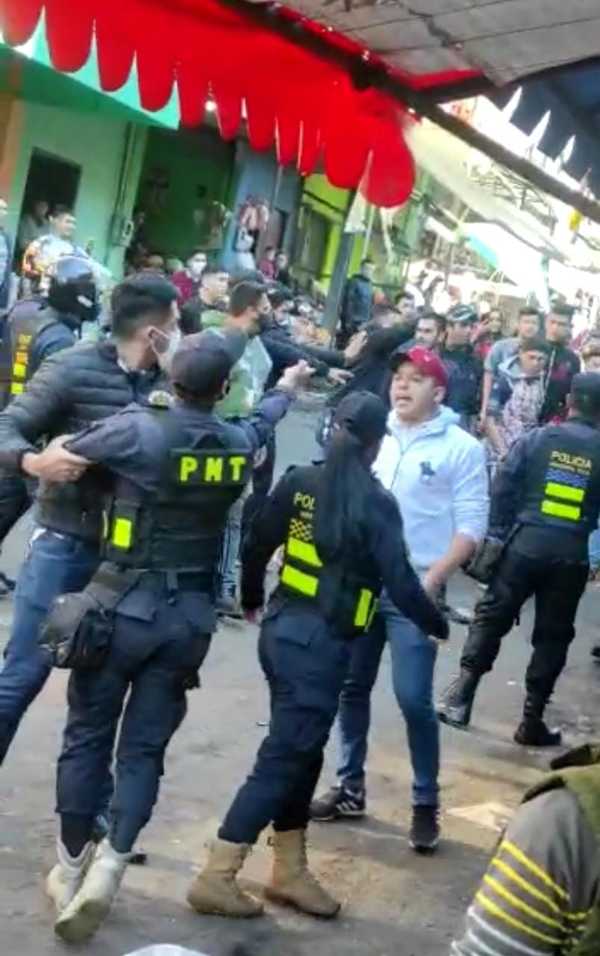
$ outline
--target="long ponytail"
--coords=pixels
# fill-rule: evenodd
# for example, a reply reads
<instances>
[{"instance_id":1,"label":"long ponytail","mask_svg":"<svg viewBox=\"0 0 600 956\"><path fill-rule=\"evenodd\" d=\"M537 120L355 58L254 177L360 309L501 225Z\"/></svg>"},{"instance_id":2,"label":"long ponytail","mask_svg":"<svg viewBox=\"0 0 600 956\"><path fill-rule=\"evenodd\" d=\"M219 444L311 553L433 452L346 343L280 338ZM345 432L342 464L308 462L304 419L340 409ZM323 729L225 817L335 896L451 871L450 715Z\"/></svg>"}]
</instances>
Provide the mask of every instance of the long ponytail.
<instances>
[{"instance_id":1,"label":"long ponytail","mask_svg":"<svg viewBox=\"0 0 600 956\"><path fill-rule=\"evenodd\" d=\"M317 497L314 524L314 536L316 548L322 560L329 561L339 559L353 549L360 548L367 519L369 503L373 494L373 483L365 452L365 445L343 425L335 427L327 447L325 463L322 469L319 493Z\"/></svg>"}]
</instances>

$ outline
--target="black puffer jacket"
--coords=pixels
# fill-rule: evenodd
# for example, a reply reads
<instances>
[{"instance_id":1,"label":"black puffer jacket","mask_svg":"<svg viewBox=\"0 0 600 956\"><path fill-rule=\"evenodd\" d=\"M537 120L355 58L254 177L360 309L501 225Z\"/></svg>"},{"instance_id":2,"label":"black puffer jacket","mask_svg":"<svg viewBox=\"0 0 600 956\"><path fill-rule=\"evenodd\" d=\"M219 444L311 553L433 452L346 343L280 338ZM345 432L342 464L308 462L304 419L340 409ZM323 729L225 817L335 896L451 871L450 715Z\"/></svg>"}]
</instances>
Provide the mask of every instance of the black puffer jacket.
<instances>
[{"instance_id":1,"label":"black puffer jacket","mask_svg":"<svg viewBox=\"0 0 600 956\"><path fill-rule=\"evenodd\" d=\"M165 387L165 380L158 369L141 372L127 372L118 363L116 347L112 342L87 342L58 353L47 360L29 382L24 393L16 398L0 415L0 467L12 471L19 470L22 453L36 450L35 445L40 439L75 433L91 423L109 416L133 402L145 404L151 392ZM92 470L74 484L40 484L37 497L39 522L50 529L92 540L100 540L102 509L102 481L99 472Z\"/></svg>"}]
</instances>

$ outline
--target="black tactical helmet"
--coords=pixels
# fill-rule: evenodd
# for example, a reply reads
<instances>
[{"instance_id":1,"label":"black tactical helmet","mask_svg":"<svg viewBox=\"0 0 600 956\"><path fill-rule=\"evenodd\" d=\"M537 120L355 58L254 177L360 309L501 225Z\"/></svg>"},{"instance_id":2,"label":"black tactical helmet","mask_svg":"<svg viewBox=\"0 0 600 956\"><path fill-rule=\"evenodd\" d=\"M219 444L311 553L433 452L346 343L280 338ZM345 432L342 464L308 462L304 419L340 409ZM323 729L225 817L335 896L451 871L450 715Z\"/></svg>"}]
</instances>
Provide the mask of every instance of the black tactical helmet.
<instances>
[{"instance_id":1,"label":"black tactical helmet","mask_svg":"<svg viewBox=\"0 0 600 956\"><path fill-rule=\"evenodd\" d=\"M98 294L90 261L82 257L72 256L63 256L57 260L52 270L48 294L48 302L57 312L74 316L82 322L95 319L98 313Z\"/></svg>"}]
</instances>

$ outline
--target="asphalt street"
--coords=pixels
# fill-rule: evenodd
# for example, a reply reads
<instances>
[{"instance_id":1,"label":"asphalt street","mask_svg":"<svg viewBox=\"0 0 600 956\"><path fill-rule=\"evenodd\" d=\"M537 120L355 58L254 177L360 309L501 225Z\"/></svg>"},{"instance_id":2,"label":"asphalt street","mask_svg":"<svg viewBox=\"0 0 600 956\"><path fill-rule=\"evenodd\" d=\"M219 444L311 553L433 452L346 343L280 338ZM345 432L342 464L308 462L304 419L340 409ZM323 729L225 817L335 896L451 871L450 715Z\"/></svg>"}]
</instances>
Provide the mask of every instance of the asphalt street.
<instances>
[{"instance_id":1,"label":"asphalt street","mask_svg":"<svg viewBox=\"0 0 600 956\"><path fill-rule=\"evenodd\" d=\"M123 956L151 943L173 943L214 956L311 956L315 954L445 956L501 828L528 783L535 780L549 758L511 743L520 712L531 619L528 606L518 627L507 637L495 672L483 682L469 733L443 728L443 842L436 857L415 857L406 841L410 809L410 773L404 729L391 689L389 662L385 657L375 692L369 763L368 817L363 821L312 826L311 860L319 876L345 902L341 917L334 923L317 921L268 904L265 917L247 923L195 915L185 904L186 888L234 792L247 773L265 730L268 694L256 659L256 629L242 624L223 625L217 633L202 673L202 689L190 694L188 718L173 743L166 763L166 774L155 816L139 841L149 854L148 866L129 868L116 908L95 939L84 948L88 956ZM55 859L54 770L64 717L65 674L55 673L27 716L0 775L0 952L5 956L54 956L65 948L53 938L51 909L42 892L43 878ZM600 670L590 661L589 648L600 635L597 622L598 592L588 591L579 613L577 637L549 712L550 723L562 726L567 742L575 744L600 734ZM293 413L279 430L279 466L308 461L313 453L314 414L304 408ZM439 654L437 685L441 690L455 670L465 630L454 626L451 641ZM243 871L245 880L257 893L268 872L269 852L265 835ZM23 554L27 531L21 526L12 535L1 558L4 569L15 571ZM460 575L450 586L451 604L471 609L479 591ZM4 643L11 622L10 600L0 602L0 644ZM335 765L334 740L328 750L324 783L331 782Z\"/></svg>"}]
</instances>

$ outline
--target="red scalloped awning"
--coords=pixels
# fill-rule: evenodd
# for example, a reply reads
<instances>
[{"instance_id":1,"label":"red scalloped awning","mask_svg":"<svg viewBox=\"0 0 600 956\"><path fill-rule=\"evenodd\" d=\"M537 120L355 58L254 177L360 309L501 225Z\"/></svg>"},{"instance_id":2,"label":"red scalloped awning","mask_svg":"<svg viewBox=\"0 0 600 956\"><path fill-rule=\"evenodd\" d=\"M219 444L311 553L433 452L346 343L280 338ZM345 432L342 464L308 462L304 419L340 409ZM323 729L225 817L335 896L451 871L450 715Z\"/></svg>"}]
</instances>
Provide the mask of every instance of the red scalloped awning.
<instances>
[{"instance_id":1,"label":"red scalloped awning","mask_svg":"<svg viewBox=\"0 0 600 956\"><path fill-rule=\"evenodd\" d=\"M378 206L395 206L407 200L414 185L414 163L404 137L404 128L410 117L395 100L374 88L359 92L344 69L214 0L0 0L0 26L6 41L16 46L29 40L44 10L51 60L57 70L71 72L81 68L88 59L95 31L101 86L108 93L124 85L136 57L142 106L153 112L163 107L177 84L183 124L196 125L202 121L208 90L216 102L219 127L224 138L233 138L239 130L244 102L249 140L254 149L267 149L274 144L281 164L295 164L302 174L309 174L321 163L331 183L341 188L361 187L367 199ZM349 43L359 56L361 48L337 34L330 39L346 49ZM323 32L324 28L310 24L310 29Z\"/></svg>"}]
</instances>

